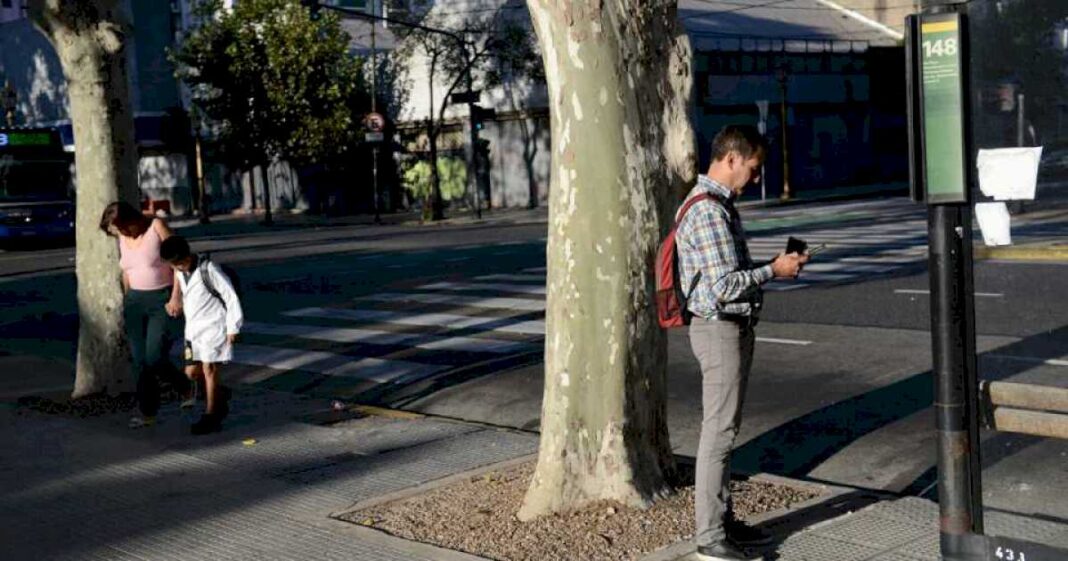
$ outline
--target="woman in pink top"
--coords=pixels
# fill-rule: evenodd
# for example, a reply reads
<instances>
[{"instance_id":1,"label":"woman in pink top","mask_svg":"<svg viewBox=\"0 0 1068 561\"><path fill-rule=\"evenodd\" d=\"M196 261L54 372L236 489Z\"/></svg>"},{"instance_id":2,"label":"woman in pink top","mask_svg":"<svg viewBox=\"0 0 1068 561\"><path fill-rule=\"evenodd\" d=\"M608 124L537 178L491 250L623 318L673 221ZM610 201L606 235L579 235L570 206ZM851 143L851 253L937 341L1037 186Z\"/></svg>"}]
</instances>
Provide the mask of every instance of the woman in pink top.
<instances>
[{"instance_id":1,"label":"woman in pink top","mask_svg":"<svg viewBox=\"0 0 1068 561\"><path fill-rule=\"evenodd\" d=\"M137 379L137 393L141 416L132 418L129 426L137 428L154 424L160 403L159 380L164 377L180 384L186 383L169 357L174 335L181 332L176 320L181 314L181 297L171 267L160 259L159 249L162 241L173 234L163 220L146 217L131 205L123 202L115 202L106 207L99 226L106 233L119 239L124 296L124 318L126 335L131 349L133 372ZM182 406L192 405L191 400L186 400Z\"/></svg>"}]
</instances>

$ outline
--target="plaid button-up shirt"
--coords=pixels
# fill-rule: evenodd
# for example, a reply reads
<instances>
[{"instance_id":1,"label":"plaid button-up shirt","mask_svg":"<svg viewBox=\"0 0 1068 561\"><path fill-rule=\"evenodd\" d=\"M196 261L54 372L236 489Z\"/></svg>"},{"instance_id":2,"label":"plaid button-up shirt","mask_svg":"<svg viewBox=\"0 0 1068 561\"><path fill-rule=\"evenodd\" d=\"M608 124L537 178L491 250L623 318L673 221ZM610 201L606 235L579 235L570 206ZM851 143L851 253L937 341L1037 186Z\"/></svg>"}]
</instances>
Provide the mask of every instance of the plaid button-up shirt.
<instances>
[{"instance_id":1,"label":"plaid button-up shirt","mask_svg":"<svg viewBox=\"0 0 1068 561\"><path fill-rule=\"evenodd\" d=\"M750 256L741 220L734 207L733 194L728 188L710 179L705 175L700 175L697 184L687 196L686 200L705 192L711 192L727 202L723 204L715 200L708 200L697 203L691 208L677 228L676 238L681 288L686 294L693 290L686 306L694 315L708 319L719 313L738 315L757 315L762 304L763 296L761 286L774 277L770 263L755 268ZM699 280L696 288L691 287L695 277Z\"/></svg>"}]
</instances>

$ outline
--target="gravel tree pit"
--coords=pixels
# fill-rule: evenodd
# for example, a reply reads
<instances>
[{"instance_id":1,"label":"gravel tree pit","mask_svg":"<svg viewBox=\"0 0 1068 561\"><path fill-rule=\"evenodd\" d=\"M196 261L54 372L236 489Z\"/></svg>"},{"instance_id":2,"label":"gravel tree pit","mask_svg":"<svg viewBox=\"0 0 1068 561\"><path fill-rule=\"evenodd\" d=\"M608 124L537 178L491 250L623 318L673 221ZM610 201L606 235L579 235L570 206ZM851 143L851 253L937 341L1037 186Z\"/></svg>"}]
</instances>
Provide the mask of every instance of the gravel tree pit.
<instances>
[{"instance_id":1,"label":"gravel tree pit","mask_svg":"<svg viewBox=\"0 0 1068 561\"><path fill-rule=\"evenodd\" d=\"M632 561L678 541L692 539L694 531L692 472L686 485L678 487L676 493L647 510L626 507L611 501L602 501L568 514L547 516L523 524L515 518L534 471L533 461L438 488L419 495L342 514L337 518L382 531L395 536L500 561ZM735 513L743 520L818 497L820 492L812 488L801 488L755 480L731 482Z\"/></svg>"}]
</instances>

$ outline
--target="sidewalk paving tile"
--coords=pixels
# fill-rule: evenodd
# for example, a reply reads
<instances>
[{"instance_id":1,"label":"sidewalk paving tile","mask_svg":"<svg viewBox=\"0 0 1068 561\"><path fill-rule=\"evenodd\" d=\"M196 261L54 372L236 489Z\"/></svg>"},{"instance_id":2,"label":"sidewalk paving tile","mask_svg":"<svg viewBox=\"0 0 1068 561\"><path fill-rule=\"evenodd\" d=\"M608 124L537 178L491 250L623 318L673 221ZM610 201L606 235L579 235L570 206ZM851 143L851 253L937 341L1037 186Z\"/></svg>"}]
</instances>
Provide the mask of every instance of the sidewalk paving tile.
<instances>
[{"instance_id":1,"label":"sidewalk paving tile","mask_svg":"<svg viewBox=\"0 0 1068 561\"><path fill-rule=\"evenodd\" d=\"M837 540L885 549L897 548L922 538L929 532L928 528L909 521L905 521L898 519L889 519L874 515L860 516L855 515L847 517L839 522L819 529L816 533Z\"/></svg>"},{"instance_id":2,"label":"sidewalk paving tile","mask_svg":"<svg viewBox=\"0 0 1068 561\"><path fill-rule=\"evenodd\" d=\"M784 561L826 561L830 560L839 561L865 561L880 553L882 549L866 545L858 544L833 538L820 534L810 533L797 535L786 540L778 550L778 558Z\"/></svg>"}]
</instances>

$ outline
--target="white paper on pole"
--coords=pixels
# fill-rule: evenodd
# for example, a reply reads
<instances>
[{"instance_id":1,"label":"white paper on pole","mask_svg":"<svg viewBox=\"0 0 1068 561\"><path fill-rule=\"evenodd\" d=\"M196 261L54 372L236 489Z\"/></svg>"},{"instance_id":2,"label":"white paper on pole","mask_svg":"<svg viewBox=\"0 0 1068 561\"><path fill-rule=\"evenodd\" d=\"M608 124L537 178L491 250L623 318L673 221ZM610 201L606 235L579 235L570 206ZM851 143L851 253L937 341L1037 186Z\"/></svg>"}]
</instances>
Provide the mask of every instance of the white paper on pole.
<instances>
[{"instance_id":1,"label":"white paper on pole","mask_svg":"<svg viewBox=\"0 0 1068 561\"><path fill-rule=\"evenodd\" d=\"M1011 245L1011 234L1010 230L1011 218L1004 202L988 202L975 204L975 214L981 230L985 245L992 246Z\"/></svg>"},{"instance_id":2,"label":"white paper on pole","mask_svg":"<svg viewBox=\"0 0 1068 561\"><path fill-rule=\"evenodd\" d=\"M1020 148L984 149L979 151L977 159L980 188L983 193L999 201L1012 200L1034 200L1038 169L1043 147L1025 147Z\"/></svg>"}]
</instances>

